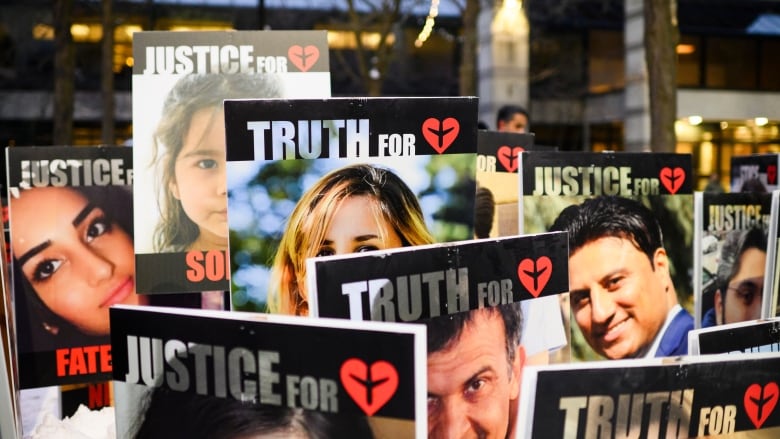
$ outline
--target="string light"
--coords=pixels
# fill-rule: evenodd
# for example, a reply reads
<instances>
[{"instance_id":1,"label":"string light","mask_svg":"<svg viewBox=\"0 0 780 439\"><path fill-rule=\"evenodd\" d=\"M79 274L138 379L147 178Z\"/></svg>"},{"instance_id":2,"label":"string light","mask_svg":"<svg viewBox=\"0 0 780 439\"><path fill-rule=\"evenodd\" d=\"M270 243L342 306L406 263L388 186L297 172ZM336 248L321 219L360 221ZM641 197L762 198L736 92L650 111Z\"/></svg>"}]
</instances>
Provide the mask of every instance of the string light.
<instances>
[{"instance_id":1,"label":"string light","mask_svg":"<svg viewBox=\"0 0 780 439\"><path fill-rule=\"evenodd\" d=\"M438 15L439 0L431 0L431 4L428 15L425 21L425 23L422 29L418 35L414 43L417 48L421 47L424 43L429 37L432 31L435 24L435 19Z\"/></svg>"}]
</instances>

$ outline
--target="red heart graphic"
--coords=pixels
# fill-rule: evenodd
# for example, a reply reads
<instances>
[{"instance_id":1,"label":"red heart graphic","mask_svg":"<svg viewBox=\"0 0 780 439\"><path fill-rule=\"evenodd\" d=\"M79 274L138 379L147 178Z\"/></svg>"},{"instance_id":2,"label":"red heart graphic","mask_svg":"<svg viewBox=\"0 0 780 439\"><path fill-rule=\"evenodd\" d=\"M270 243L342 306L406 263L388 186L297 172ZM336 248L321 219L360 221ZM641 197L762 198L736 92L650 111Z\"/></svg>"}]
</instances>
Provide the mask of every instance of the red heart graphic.
<instances>
[{"instance_id":1,"label":"red heart graphic","mask_svg":"<svg viewBox=\"0 0 780 439\"><path fill-rule=\"evenodd\" d=\"M660 172L660 178L661 182L664 186L671 194L675 194L681 187L685 179L685 173L683 169L679 167L673 168L667 167L663 167Z\"/></svg>"},{"instance_id":2,"label":"red heart graphic","mask_svg":"<svg viewBox=\"0 0 780 439\"><path fill-rule=\"evenodd\" d=\"M517 146L513 148L505 145L500 147L497 152L497 156L499 161L505 169L509 172L514 172L518 167L519 163L519 159L520 153L524 151L523 147Z\"/></svg>"},{"instance_id":3,"label":"red heart graphic","mask_svg":"<svg viewBox=\"0 0 780 439\"><path fill-rule=\"evenodd\" d=\"M316 46L310 45L303 47L299 45L293 45L288 50L288 58L300 71L305 72L311 69L317 61L320 55L319 50Z\"/></svg>"},{"instance_id":4,"label":"red heart graphic","mask_svg":"<svg viewBox=\"0 0 780 439\"><path fill-rule=\"evenodd\" d=\"M459 123L457 119L450 117L441 121L435 118L429 118L425 120L422 126L423 135L427 142L441 155L454 141L457 137L459 132Z\"/></svg>"},{"instance_id":5,"label":"red heart graphic","mask_svg":"<svg viewBox=\"0 0 780 439\"><path fill-rule=\"evenodd\" d=\"M340 380L349 395L367 415L371 416L375 413L391 399L398 387L398 374L395 368L391 363L381 360L373 363L369 368L362 359L352 358L345 361L340 368Z\"/></svg>"},{"instance_id":6,"label":"red heart graphic","mask_svg":"<svg viewBox=\"0 0 780 439\"><path fill-rule=\"evenodd\" d=\"M522 260L518 266L518 277L523 286L535 297L538 297L541 292L546 285L550 278L552 273L552 264L550 258L546 256L542 256L535 261L529 258Z\"/></svg>"},{"instance_id":7,"label":"red heart graphic","mask_svg":"<svg viewBox=\"0 0 780 439\"><path fill-rule=\"evenodd\" d=\"M777 170L777 165L768 165L767 168L767 182L772 185L776 184Z\"/></svg>"},{"instance_id":8,"label":"red heart graphic","mask_svg":"<svg viewBox=\"0 0 780 439\"><path fill-rule=\"evenodd\" d=\"M756 383L749 386L744 395L743 401L746 413L756 428L760 429L762 425L772 413L778 401L778 385L774 382L770 382L762 387Z\"/></svg>"}]
</instances>

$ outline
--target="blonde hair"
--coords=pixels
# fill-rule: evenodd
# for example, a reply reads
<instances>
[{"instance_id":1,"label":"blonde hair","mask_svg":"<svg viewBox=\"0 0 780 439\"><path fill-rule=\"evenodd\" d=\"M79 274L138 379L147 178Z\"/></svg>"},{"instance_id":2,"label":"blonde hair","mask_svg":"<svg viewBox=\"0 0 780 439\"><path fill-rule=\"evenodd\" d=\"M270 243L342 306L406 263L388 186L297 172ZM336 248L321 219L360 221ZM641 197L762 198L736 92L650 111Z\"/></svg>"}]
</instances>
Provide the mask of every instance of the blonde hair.
<instances>
[{"instance_id":1,"label":"blonde hair","mask_svg":"<svg viewBox=\"0 0 780 439\"><path fill-rule=\"evenodd\" d=\"M425 224L421 208L415 195L399 177L389 170L371 165L360 164L347 166L328 173L312 186L300 199L291 215L280 242L272 268L268 305L270 312L300 315L308 315L308 296L305 283L305 262L307 258L315 256L337 210L348 197L365 196L373 200L371 214L377 223L387 222L400 238L403 247L433 243L433 239Z\"/></svg>"}]
</instances>

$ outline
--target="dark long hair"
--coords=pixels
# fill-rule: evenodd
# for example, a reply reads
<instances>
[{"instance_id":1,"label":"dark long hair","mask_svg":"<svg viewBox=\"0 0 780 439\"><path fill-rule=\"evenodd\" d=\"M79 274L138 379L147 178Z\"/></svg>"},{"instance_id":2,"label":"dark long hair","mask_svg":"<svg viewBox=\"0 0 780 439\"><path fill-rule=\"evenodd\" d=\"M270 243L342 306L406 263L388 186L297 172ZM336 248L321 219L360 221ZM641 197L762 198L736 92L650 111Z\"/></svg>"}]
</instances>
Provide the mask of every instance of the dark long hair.
<instances>
[{"instance_id":1,"label":"dark long hair","mask_svg":"<svg viewBox=\"0 0 780 439\"><path fill-rule=\"evenodd\" d=\"M48 351L63 347L109 344L110 340L109 334L96 336L84 333L75 326L52 311L40 298L31 284L26 278L14 256L12 263L12 281L15 303L16 329L19 352L33 352ZM65 188L80 194L105 212L108 220L122 228L129 236L133 237L132 196L129 187L117 186L91 186L87 187L69 187ZM46 328L56 328L56 334Z\"/></svg>"},{"instance_id":2,"label":"dark long hair","mask_svg":"<svg viewBox=\"0 0 780 439\"><path fill-rule=\"evenodd\" d=\"M131 436L135 439L181 438L194 439L238 439L260 434L303 432L311 439L345 438L372 439L373 434L365 416L354 416L324 413L281 406L262 405L230 399L199 395L174 391L161 386L152 391L142 408L142 418L136 420L137 431Z\"/></svg>"},{"instance_id":3,"label":"dark long hair","mask_svg":"<svg viewBox=\"0 0 780 439\"><path fill-rule=\"evenodd\" d=\"M84 333L74 325L53 312L40 298L14 258L12 265L12 281L14 296L16 334L19 352L43 352L65 347L94 345L110 343L110 335L92 335ZM68 187L66 188L80 194L105 212L107 219L118 226L133 239L133 202L130 187L120 186L91 186L89 187ZM200 308L200 294L166 294L151 296L150 304L165 306L177 306L191 308ZM56 328L56 334L46 328Z\"/></svg>"}]
</instances>

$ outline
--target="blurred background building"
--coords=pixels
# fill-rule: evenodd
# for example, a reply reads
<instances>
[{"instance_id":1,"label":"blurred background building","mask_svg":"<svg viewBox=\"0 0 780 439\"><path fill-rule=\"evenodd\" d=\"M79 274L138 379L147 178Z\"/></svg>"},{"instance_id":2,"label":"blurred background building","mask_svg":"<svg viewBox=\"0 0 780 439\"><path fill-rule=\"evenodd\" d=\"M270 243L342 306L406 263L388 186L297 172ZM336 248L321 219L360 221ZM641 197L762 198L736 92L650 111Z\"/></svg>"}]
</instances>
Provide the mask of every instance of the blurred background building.
<instances>
[{"instance_id":1,"label":"blurred background building","mask_svg":"<svg viewBox=\"0 0 780 439\"><path fill-rule=\"evenodd\" d=\"M333 95L338 96L380 94L386 96L449 96L461 94L463 68L475 69L479 83L474 89L481 99L480 119L495 129L494 110L506 100L529 107L537 143L568 150L631 150L641 142L647 125L641 77L643 31L640 0L513 0L483 1L477 25L479 45L474 63L464 50L472 0L399 0L399 13L388 23L368 8L356 11L366 19L358 23L349 12L346 0L116 0L112 2L115 143L129 143L132 137L131 100L132 33L139 30L300 29L328 29ZM731 156L780 151L780 0L676 0L681 43L677 47L677 151L692 153L700 189L712 174L719 174L726 187ZM0 1L0 143L14 145L47 145L53 143L54 33L56 21L52 2L39 0ZM101 53L103 0L67 0L73 3L71 31L75 59L73 144L101 144ZM389 49L381 53L383 40ZM359 25L360 37L353 31Z\"/></svg>"}]
</instances>

